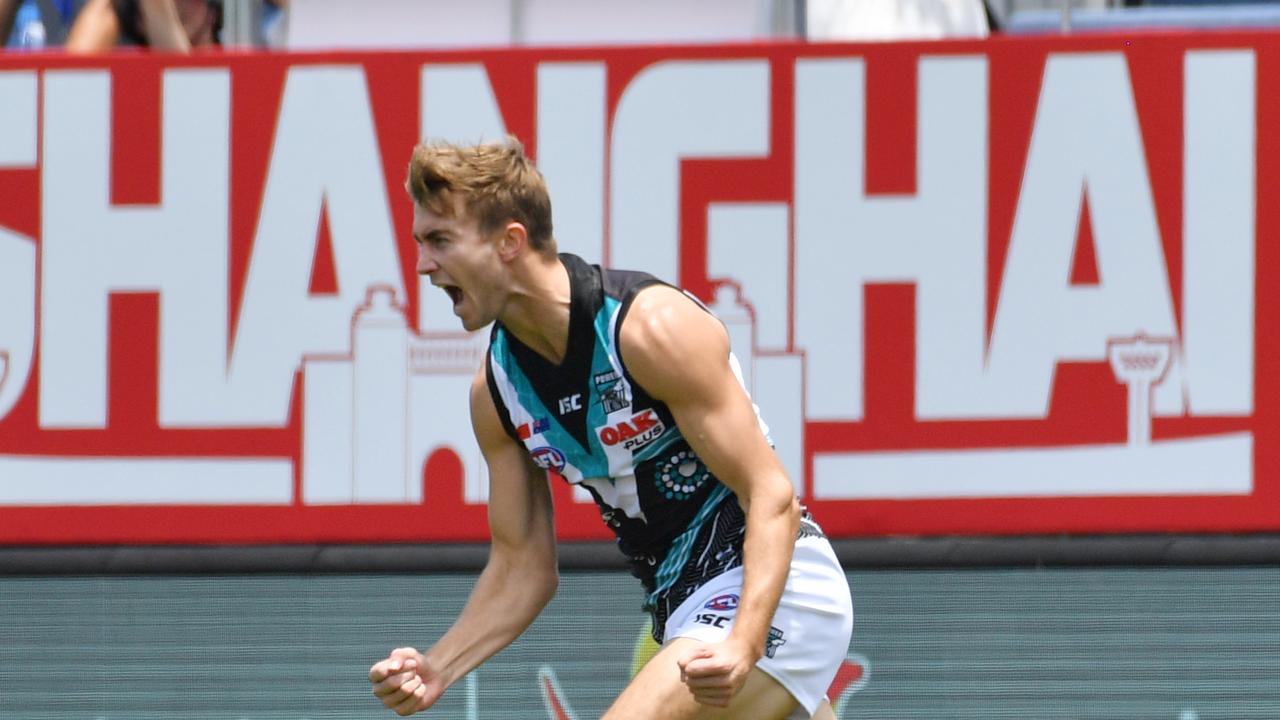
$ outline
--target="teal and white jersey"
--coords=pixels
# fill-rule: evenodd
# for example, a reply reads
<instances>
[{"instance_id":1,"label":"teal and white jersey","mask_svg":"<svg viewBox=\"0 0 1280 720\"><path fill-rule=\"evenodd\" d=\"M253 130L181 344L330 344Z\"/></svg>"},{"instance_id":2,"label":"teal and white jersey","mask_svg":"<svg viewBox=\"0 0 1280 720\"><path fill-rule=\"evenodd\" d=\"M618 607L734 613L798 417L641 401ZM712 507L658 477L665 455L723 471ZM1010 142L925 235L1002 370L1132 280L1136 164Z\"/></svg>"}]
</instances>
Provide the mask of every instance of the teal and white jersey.
<instances>
[{"instance_id":1,"label":"teal and white jersey","mask_svg":"<svg viewBox=\"0 0 1280 720\"><path fill-rule=\"evenodd\" d=\"M649 594L649 605L664 616L663 606L674 606L705 580L740 564L744 521L737 501L724 502L733 494L710 471L685 440L666 405L649 396L628 374L618 350L618 330L637 292L661 281L645 273L601 269L571 254L560 255L572 283L568 353L558 366L532 351L499 323L494 325L487 362L487 378L491 394L509 434L525 446L535 463L588 490ZM738 362L730 357L732 368L738 373Z\"/></svg>"}]
</instances>

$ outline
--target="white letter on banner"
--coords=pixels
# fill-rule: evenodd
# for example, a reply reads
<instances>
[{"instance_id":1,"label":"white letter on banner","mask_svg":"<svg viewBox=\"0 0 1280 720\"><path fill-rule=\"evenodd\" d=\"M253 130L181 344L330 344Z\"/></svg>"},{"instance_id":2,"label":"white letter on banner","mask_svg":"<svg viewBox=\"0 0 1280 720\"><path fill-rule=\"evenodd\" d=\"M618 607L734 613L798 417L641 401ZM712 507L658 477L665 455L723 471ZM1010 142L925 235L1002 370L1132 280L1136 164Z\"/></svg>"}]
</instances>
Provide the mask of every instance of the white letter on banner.
<instances>
[{"instance_id":1,"label":"white letter on banner","mask_svg":"<svg viewBox=\"0 0 1280 720\"><path fill-rule=\"evenodd\" d=\"M503 140L508 133L483 63L427 65L422 67L420 81L420 136L424 141L439 140L465 145ZM432 286L427 278L419 276L418 281L418 329L424 332L458 332L462 330L458 318L452 313L452 305L443 292Z\"/></svg>"},{"instance_id":2,"label":"white letter on banner","mask_svg":"<svg viewBox=\"0 0 1280 720\"><path fill-rule=\"evenodd\" d=\"M174 389L203 376L216 376L225 355L226 303L229 79L226 71L185 69L165 72L162 178L162 202L156 207L111 207L109 199L109 153L111 147L109 77L103 72L49 71L45 80L42 204L43 217L39 415L41 427L105 427L107 418L107 297L114 292L152 292L160 294L160 392L162 411ZM211 393L196 393L189 401L209 401Z\"/></svg>"},{"instance_id":3,"label":"white letter on banner","mask_svg":"<svg viewBox=\"0 0 1280 720\"><path fill-rule=\"evenodd\" d=\"M37 161L37 79L34 71L0 71L0 167L34 167Z\"/></svg>"},{"instance_id":4,"label":"white letter on banner","mask_svg":"<svg viewBox=\"0 0 1280 720\"><path fill-rule=\"evenodd\" d=\"M1108 340L1129 340L1139 331L1174 338L1172 305L1133 99L1123 57L1108 55L1051 57L1047 64L1005 270L988 371L977 417L1038 417L1046 413L1054 368L1062 360L1107 361ZM1132 430L1149 431L1149 416L1131 406L1129 442L1091 445L869 453L818 453L813 460L813 493L820 499L878 499L1249 494L1253 487L1253 437L1249 432L1151 441ZM1245 330L1252 300L1252 74L1243 53L1227 53L1188 61L1186 144L1187 241L1193 245L1185 254L1187 327L1201 334L1188 344L1188 394L1220 408L1237 401L1249 375L1229 383L1220 372L1247 373L1253 335ZM1096 287L1071 287L1070 276L1083 192L1088 194L1100 280ZM1208 365L1218 343L1227 357L1219 366ZM1164 379L1176 395L1183 389L1178 375ZM1221 247L1215 241L1220 231L1226 237ZM1205 185L1227 185L1225 192Z\"/></svg>"},{"instance_id":5,"label":"white letter on banner","mask_svg":"<svg viewBox=\"0 0 1280 720\"><path fill-rule=\"evenodd\" d=\"M0 315L0 420L7 415L25 391L29 377L35 348L36 280L36 244L32 239L0 227ZM0 72L0 167L33 167L37 161L37 77L34 71Z\"/></svg>"},{"instance_id":6,"label":"white letter on banner","mask_svg":"<svg viewBox=\"0 0 1280 720\"><path fill-rule=\"evenodd\" d=\"M1176 337L1172 300L1125 57L1117 53L1084 55L1051 55L1047 62L993 329L989 360L990 381L979 416L1045 418L1058 361L1105 361L1108 339L1137 335ZM1088 198L1099 276L1097 287L1071 287L1070 275L1084 196ZM1171 367L1165 382L1178 386L1176 367Z\"/></svg>"},{"instance_id":7,"label":"white letter on banner","mask_svg":"<svg viewBox=\"0 0 1280 720\"><path fill-rule=\"evenodd\" d=\"M770 89L770 67L764 59L735 61L662 62L645 69L629 84L618 105L613 126L611 151L609 263L614 266L647 271L669 282L679 282L679 236L680 161L685 158L760 157L769 153Z\"/></svg>"},{"instance_id":8,"label":"white letter on banner","mask_svg":"<svg viewBox=\"0 0 1280 720\"><path fill-rule=\"evenodd\" d=\"M538 69L538 133L537 156L538 166L547 181L554 211L554 232L559 250L580 255L589 262L598 263L604 259L604 190L606 106L606 71L603 63L541 63Z\"/></svg>"},{"instance_id":9,"label":"white letter on banner","mask_svg":"<svg viewBox=\"0 0 1280 720\"><path fill-rule=\"evenodd\" d=\"M858 59L809 60L796 62L795 234L796 240L795 338L798 349L806 352L806 415L811 420L859 420L864 413L864 288L867 284L912 282L917 285L917 414L922 417L961 417L971 413L983 369L986 268L986 60L982 58L922 58L919 69L917 195L869 197L865 189L865 69Z\"/></svg>"},{"instance_id":10,"label":"white letter on banner","mask_svg":"<svg viewBox=\"0 0 1280 720\"><path fill-rule=\"evenodd\" d=\"M464 145L502 141L507 133L493 89L482 63L449 65L441 64L424 66L421 70L420 121L421 137L425 140L441 140Z\"/></svg>"},{"instance_id":11,"label":"white letter on banner","mask_svg":"<svg viewBox=\"0 0 1280 720\"><path fill-rule=\"evenodd\" d=\"M305 354L346 353L351 350L352 317L373 284L390 286L401 303L405 296L390 218L378 146L363 71L356 67L308 67L291 68L286 83L232 358L231 373L233 391L210 421L279 426L287 421L292 378ZM309 286L322 204L327 208L338 288L335 297L309 297Z\"/></svg>"},{"instance_id":12,"label":"white letter on banner","mask_svg":"<svg viewBox=\"0 0 1280 720\"><path fill-rule=\"evenodd\" d=\"M1186 393L1192 413L1198 414L1250 415L1254 408L1255 196L1255 67L1253 51L1188 51L1185 61L1184 122L1184 153L1183 356L1186 372Z\"/></svg>"}]
</instances>

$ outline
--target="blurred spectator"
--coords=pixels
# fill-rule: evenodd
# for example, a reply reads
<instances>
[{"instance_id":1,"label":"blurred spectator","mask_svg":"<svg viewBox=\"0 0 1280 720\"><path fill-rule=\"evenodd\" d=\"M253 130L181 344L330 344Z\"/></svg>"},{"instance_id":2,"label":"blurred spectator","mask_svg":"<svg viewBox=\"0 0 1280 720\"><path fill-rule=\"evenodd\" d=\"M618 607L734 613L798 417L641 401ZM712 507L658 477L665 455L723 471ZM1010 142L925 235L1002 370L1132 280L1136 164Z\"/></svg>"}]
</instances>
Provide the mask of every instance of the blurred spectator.
<instances>
[{"instance_id":1,"label":"blurred spectator","mask_svg":"<svg viewBox=\"0 0 1280 720\"><path fill-rule=\"evenodd\" d=\"M67 51L75 53L90 53L106 51L118 46L139 46L169 52L190 53L193 49L218 45L222 21L222 0L88 0L76 19L66 43Z\"/></svg>"},{"instance_id":2,"label":"blurred spectator","mask_svg":"<svg viewBox=\"0 0 1280 720\"><path fill-rule=\"evenodd\" d=\"M61 45L65 40L69 26L83 0L0 0L0 41L4 42L5 47L23 49L40 49L45 47Z\"/></svg>"},{"instance_id":3,"label":"blurred spectator","mask_svg":"<svg viewBox=\"0 0 1280 720\"><path fill-rule=\"evenodd\" d=\"M263 4L263 17L260 25L263 43L267 48L283 48L286 41L288 17L288 0L265 0Z\"/></svg>"}]
</instances>

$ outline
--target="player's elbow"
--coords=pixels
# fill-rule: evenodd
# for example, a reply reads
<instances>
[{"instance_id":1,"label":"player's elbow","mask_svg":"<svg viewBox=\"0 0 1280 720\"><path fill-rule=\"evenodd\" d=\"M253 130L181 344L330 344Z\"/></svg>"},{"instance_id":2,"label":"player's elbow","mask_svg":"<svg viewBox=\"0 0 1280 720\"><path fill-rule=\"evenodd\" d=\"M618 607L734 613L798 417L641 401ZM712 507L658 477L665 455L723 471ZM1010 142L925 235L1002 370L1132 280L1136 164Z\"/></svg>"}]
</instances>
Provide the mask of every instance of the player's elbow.
<instances>
[{"instance_id":1,"label":"player's elbow","mask_svg":"<svg viewBox=\"0 0 1280 720\"><path fill-rule=\"evenodd\" d=\"M555 553L542 553L538 558L529 562L524 566L526 586L531 596L545 604L554 596L558 588L559 582L558 562Z\"/></svg>"},{"instance_id":2,"label":"player's elbow","mask_svg":"<svg viewBox=\"0 0 1280 720\"><path fill-rule=\"evenodd\" d=\"M549 572L544 574L541 581L537 598L544 606L549 603L558 591L559 579L559 574L557 568L552 567Z\"/></svg>"},{"instance_id":3,"label":"player's elbow","mask_svg":"<svg viewBox=\"0 0 1280 720\"><path fill-rule=\"evenodd\" d=\"M558 560L553 547L543 549L527 548L523 558L517 561L522 576L521 583L531 600L541 607L550 602L557 592L559 583Z\"/></svg>"},{"instance_id":4,"label":"player's elbow","mask_svg":"<svg viewBox=\"0 0 1280 720\"><path fill-rule=\"evenodd\" d=\"M774 515L779 518L791 528L793 534L798 530L803 512L803 508L790 483L775 483L772 487L768 501Z\"/></svg>"},{"instance_id":5,"label":"player's elbow","mask_svg":"<svg viewBox=\"0 0 1280 720\"><path fill-rule=\"evenodd\" d=\"M512 598L520 607L519 615L536 616L551 600L556 594L559 582L558 563L554 549L539 548L537 542L524 545L501 542L491 544L489 559L484 573L491 573L500 586L516 593Z\"/></svg>"},{"instance_id":6,"label":"player's elbow","mask_svg":"<svg viewBox=\"0 0 1280 720\"><path fill-rule=\"evenodd\" d=\"M517 583L531 611L535 615L548 605L557 593L559 582L559 575L558 570L554 564L548 567L544 566L524 568Z\"/></svg>"},{"instance_id":7,"label":"player's elbow","mask_svg":"<svg viewBox=\"0 0 1280 720\"><path fill-rule=\"evenodd\" d=\"M739 502L748 518L755 517L760 520L787 526L792 534L798 532L803 509L789 482L783 475L781 483L769 483L746 496L740 496Z\"/></svg>"},{"instance_id":8,"label":"player's elbow","mask_svg":"<svg viewBox=\"0 0 1280 720\"><path fill-rule=\"evenodd\" d=\"M752 513L754 508L758 508L755 512L773 517L787 517L798 523L803 510L789 479L784 473L779 472L775 475L771 475L756 484L745 492L739 492L739 501L744 512Z\"/></svg>"},{"instance_id":9,"label":"player's elbow","mask_svg":"<svg viewBox=\"0 0 1280 720\"><path fill-rule=\"evenodd\" d=\"M798 531L803 512L803 508L795 494L793 492L788 494L785 504L784 514L786 515L789 523L794 529Z\"/></svg>"}]
</instances>

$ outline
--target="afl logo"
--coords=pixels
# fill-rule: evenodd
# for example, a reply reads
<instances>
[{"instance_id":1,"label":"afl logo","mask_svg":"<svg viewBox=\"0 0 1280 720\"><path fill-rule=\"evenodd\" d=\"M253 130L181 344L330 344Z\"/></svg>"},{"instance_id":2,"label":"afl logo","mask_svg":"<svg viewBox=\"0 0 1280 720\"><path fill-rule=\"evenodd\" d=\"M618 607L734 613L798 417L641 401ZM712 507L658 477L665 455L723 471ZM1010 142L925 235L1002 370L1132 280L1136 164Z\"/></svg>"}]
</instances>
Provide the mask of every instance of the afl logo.
<instances>
[{"instance_id":1,"label":"afl logo","mask_svg":"<svg viewBox=\"0 0 1280 720\"><path fill-rule=\"evenodd\" d=\"M739 596L735 594L725 594L716 597L707 602L704 606L704 608L717 611L728 611L735 610L738 606Z\"/></svg>"},{"instance_id":2,"label":"afl logo","mask_svg":"<svg viewBox=\"0 0 1280 720\"><path fill-rule=\"evenodd\" d=\"M531 458L536 465L544 469L553 470L560 473L564 468L566 464L566 458L563 452L553 447L543 446L530 451Z\"/></svg>"}]
</instances>

